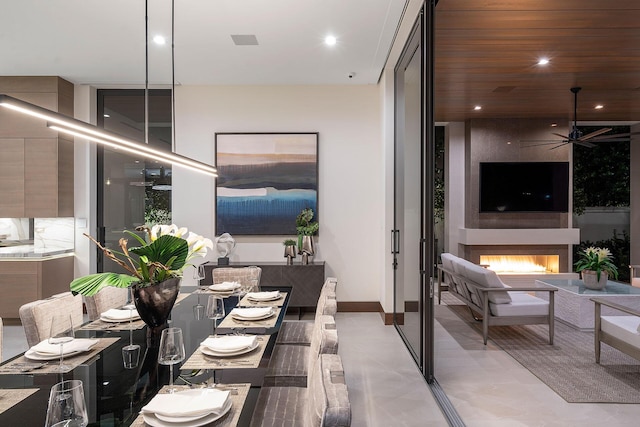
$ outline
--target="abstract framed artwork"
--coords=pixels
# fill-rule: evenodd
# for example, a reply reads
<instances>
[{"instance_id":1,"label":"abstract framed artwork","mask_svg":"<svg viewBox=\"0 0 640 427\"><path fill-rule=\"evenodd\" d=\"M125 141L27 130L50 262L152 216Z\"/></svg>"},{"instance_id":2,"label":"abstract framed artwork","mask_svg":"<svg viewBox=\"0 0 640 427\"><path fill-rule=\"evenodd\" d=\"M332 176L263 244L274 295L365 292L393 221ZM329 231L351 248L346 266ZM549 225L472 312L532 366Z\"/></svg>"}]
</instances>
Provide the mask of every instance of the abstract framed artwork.
<instances>
[{"instance_id":1,"label":"abstract framed artwork","mask_svg":"<svg viewBox=\"0 0 640 427\"><path fill-rule=\"evenodd\" d=\"M226 232L232 235L296 235L295 219L302 209L312 208L317 218L318 190L318 133L215 133L215 162L218 173L216 188L216 236Z\"/></svg>"}]
</instances>

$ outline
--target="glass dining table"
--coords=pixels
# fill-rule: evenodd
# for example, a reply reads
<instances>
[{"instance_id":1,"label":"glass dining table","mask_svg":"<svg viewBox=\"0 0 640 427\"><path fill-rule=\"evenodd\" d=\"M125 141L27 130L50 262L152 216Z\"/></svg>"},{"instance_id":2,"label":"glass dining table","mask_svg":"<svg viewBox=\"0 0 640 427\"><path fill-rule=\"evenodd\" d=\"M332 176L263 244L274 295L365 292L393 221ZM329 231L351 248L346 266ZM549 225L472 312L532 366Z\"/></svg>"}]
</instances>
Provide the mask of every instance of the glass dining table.
<instances>
[{"instance_id":1,"label":"glass dining table","mask_svg":"<svg viewBox=\"0 0 640 427\"><path fill-rule=\"evenodd\" d=\"M130 331L106 325L102 328L87 327L86 323L75 331L76 338L97 338L104 342L103 348L68 372L61 374L34 364L21 364L24 355L19 355L0 364L0 426L43 426L45 422L47 403L51 387L62 380L79 379L83 381L90 426L142 426L140 411L169 381L169 366L158 364L158 348L148 336L146 325L132 331L133 343L141 346L139 362L135 369L124 369L122 348L130 343ZM208 296L213 294L193 287L181 289L181 296L172 311L168 326L181 328L183 332L186 357L174 370L174 383L184 388L215 387L226 389L225 385L241 384L248 390L241 409L237 408L233 424L219 422L223 425L248 426L261 388L278 332L285 315L291 293L291 287L262 287L263 291L279 290L283 298L271 320L263 325L259 322L237 322L228 314L235 306L245 306L246 297L228 296L224 298L226 318L218 320L217 334L236 334L257 335L261 348L253 365L240 358L236 365L200 354L200 343L212 334L214 321L202 315L202 305L206 308ZM50 360L47 365L57 364L57 360Z\"/></svg>"}]
</instances>

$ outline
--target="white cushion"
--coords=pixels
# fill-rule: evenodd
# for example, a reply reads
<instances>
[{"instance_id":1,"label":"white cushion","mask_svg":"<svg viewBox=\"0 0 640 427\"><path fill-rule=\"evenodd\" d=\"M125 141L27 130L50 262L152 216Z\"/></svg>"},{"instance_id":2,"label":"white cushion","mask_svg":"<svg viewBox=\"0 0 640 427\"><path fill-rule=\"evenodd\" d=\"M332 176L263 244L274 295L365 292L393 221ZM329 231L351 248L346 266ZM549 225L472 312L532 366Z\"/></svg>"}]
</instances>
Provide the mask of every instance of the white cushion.
<instances>
[{"instance_id":1,"label":"white cushion","mask_svg":"<svg viewBox=\"0 0 640 427\"><path fill-rule=\"evenodd\" d=\"M634 316L601 316L601 330L611 335L622 340L627 343L637 348L640 348L640 317Z\"/></svg>"},{"instance_id":2,"label":"white cushion","mask_svg":"<svg viewBox=\"0 0 640 427\"><path fill-rule=\"evenodd\" d=\"M494 271L482 267L475 264L468 263L472 265L465 265L466 274L469 279L481 286L489 288L507 288L507 286L502 282ZM505 293L489 293L489 301L495 304L509 304L512 300L508 293L504 292Z\"/></svg>"},{"instance_id":3,"label":"white cushion","mask_svg":"<svg viewBox=\"0 0 640 427\"><path fill-rule=\"evenodd\" d=\"M542 299L523 292L510 291L509 293L511 300L511 302L507 304L500 304L490 303L490 307L491 313L495 316L527 316L548 315L549 312L548 301Z\"/></svg>"}]
</instances>

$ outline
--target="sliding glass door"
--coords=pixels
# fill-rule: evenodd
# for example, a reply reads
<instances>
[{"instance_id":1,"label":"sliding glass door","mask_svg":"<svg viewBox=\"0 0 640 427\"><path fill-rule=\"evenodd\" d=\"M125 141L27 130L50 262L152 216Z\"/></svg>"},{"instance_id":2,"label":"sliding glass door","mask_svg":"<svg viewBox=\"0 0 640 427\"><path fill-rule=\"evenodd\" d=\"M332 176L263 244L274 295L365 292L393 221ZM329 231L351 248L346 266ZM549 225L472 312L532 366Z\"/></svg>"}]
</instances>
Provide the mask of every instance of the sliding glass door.
<instances>
[{"instance_id":1,"label":"sliding glass door","mask_svg":"<svg viewBox=\"0 0 640 427\"><path fill-rule=\"evenodd\" d=\"M394 260L394 323L426 379L430 382L433 377L433 311L434 241L433 192L434 154L431 85L431 51L425 47L430 46L430 18L433 8L432 4L428 13L420 16L413 29L395 70L395 132L394 185L394 226L392 237Z\"/></svg>"}]
</instances>

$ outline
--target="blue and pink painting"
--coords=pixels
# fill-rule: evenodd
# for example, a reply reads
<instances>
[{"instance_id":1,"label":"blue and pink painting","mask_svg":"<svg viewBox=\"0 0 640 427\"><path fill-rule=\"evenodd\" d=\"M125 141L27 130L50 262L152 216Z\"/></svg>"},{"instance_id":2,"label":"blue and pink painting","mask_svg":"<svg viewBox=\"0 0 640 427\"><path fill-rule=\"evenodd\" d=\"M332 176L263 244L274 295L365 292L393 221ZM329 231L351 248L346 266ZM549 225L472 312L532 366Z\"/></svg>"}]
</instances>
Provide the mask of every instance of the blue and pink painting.
<instances>
[{"instance_id":1,"label":"blue and pink painting","mask_svg":"<svg viewBox=\"0 0 640 427\"><path fill-rule=\"evenodd\" d=\"M317 218L318 152L318 133L277 134L273 133L246 134L240 133L217 133L215 137L216 143L216 165L218 172L216 188L216 236L226 232L232 235L296 235L295 219L302 209L312 208Z\"/></svg>"}]
</instances>

